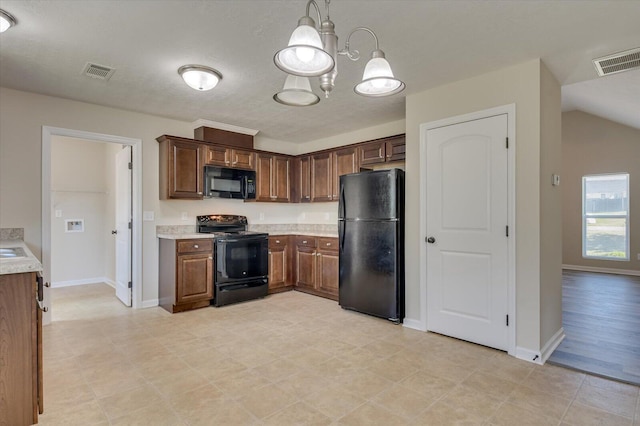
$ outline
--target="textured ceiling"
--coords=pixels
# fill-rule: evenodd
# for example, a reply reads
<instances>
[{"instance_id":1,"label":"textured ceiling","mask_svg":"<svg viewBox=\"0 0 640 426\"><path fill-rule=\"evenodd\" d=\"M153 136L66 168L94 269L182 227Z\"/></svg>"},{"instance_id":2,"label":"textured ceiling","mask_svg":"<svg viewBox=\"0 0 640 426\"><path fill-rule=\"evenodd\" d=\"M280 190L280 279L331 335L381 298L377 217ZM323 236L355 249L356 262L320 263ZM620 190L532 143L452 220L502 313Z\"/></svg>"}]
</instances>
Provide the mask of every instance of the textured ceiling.
<instances>
[{"instance_id":1,"label":"textured ceiling","mask_svg":"<svg viewBox=\"0 0 640 426\"><path fill-rule=\"evenodd\" d=\"M0 7L15 16L19 24L0 36L0 86L190 121L204 119L259 130L264 137L300 143L404 118L405 95L536 58L540 56L563 86L580 88L580 82L597 78L591 59L640 45L640 1L432 1L332 0L331 13L341 45L351 28L364 25L375 30L396 76L404 81L408 88L399 95L377 99L363 98L353 93L353 87L360 78L366 61L351 62L344 57L339 57L337 85L330 97L309 108L286 107L273 101L271 96L281 89L286 76L273 65L273 53L285 46L298 18L305 14L305 0L152 1L138 0L28 1L1 0ZM212 66L225 75L218 87L208 92L196 92L183 83L176 70L182 65L191 63ZM81 74L87 61L117 69L110 81L92 79ZM356 33L351 43L366 59L374 44L366 33ZM640 85L637 71L621 82ZM580 108L581 98L576 96L570 108ZM321 94L314 80L314 91Z\"/></svg>"}]
</instances>

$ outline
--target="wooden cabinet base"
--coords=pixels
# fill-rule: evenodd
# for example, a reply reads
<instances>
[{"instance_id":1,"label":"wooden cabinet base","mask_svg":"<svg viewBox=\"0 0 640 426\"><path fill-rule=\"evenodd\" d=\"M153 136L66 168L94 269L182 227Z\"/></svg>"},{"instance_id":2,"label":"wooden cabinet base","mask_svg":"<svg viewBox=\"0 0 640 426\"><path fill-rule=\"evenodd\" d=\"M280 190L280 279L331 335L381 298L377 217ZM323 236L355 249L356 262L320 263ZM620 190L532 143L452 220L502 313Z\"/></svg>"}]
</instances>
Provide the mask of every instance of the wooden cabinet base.
<instances>
[{"instance_id":1,"label":"wooden cabinet base","mask_svg":"<svg viewBox=\"0 0 640 426\"><path fill-rule=\"evenodd\" d=\"M163 304L160 306L169 312L174 313L181 312L205 307L210 306L211 300L206 300L202 301L189 303L177 304L179 305L171 304Z\"/></svg>"},{"instance_id":2,"label":"wooden cabinet base","mask_svg":"<svg viewBox=\"0 0 640 426\"><path fill-rule=\"evenodd\" d=\"M295 287L295 290L298 291L320 297L326 298L331 300L338 301L338 295L334 294L331 294L320 291L302 287Z\"/></svg>"},{"instance_id":3,"label":"wooden cabinet base","mask_svg":"<svg viewBox=\"0 0 640 426\"><path fill-rule=\"evenodd\" d=\"M275 288L269 288L268 293L269 294L274 294L294 290L294 286L292 285L283 287Z\"/></svg>"}]
</instances>

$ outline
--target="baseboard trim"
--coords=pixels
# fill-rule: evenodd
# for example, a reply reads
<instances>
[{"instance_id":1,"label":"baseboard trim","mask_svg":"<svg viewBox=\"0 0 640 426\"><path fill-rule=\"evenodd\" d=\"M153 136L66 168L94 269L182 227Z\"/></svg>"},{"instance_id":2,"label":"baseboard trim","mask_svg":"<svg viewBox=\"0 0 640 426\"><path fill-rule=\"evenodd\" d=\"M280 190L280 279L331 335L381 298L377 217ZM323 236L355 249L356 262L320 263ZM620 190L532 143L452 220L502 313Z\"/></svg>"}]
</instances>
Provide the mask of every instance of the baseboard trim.
<instances>
[{"instance_id":1,"label":"baseboard trim","mask_svg":"<svg viewBox=\"0 0 640 426\"><path fill-rule=\"evenodd\" d=\"M563 264L561 268L568 270L582 271L586 272L605 273L612 274L625 275L640 276L640 271L619 269L609 268L596 267L576 265L571 265Z\"/></svg>"},{"instance_id":2,"label":"baseboard trim","mask_svg":"<svg viewBox=\"0 0 640 426\"><path fill-rule=\"evenodd\" d=\"M404 327L420 331L427 331L426 326L424 323L418 320L405 318L403 321L403 325Z\"/></svg>"},{"instance_id":3,"label":"baseboard trim","mask_svg":"<svg viewBox=\"0 0 640 426\"><path fill-rule=\"evenodd\" d=\"M543 365L541 354L539 351L529 350L531 349L520 347L516 347L515 357L519 359L523 360L540 365Z\"/></svg>"},{"instance_id":4,"label":"baseboard trim","mask_svg":"<svg viewBox=\"0 0 640 426\"><path fill-rule=\"evenodd\" d=\"M147 308L159 306L159 299L152 299L148 300L142 301L141 308Z\"/></svg>"},{"instance_id":5,"label":"baseboard trim","mask_svg":"<svg viewBox=\"0 0 640 426\"><path fill-rule=\"evenodd\" d=\"M110 286L115 288L115 283L111 280L105 277L93 277L95 278L90 278L74 280L62 281L51 282L51 288L57 288L73 286L92 284L100 284L105 283Z\"/></svg>"},{"instance_id":6,"label":"baseboard trim","mask_svg":"<svg viewBox=\"0 0 640 426\"><path fill-rule=\"evenodd\" d=\"M542 349L542 363L544 364L551 355L564 339L566 336L563 328L561 327L547 342Z\"/></svg>"}]
</instances>

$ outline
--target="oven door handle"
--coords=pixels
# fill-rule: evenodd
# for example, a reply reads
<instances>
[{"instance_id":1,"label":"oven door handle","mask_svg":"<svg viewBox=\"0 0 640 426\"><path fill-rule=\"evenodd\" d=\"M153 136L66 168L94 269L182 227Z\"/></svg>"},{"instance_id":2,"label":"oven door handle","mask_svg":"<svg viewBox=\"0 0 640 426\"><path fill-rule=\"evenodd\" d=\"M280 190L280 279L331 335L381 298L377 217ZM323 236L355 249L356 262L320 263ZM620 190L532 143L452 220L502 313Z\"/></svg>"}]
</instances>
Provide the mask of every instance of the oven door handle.
<instances>
[{"instance_id":1,"label":"oven door handle","mask_svg":"<svg viewBox=\"0 0 640 426\"><path fill-rule=\"evenodd\" d=\"M268 238L267 238L260 236L254 236L256 237L252 237L234 238L229 238L231 239L224 238L218 239L218 242L223 243L230 243L241 242L259 240L263 240L268 241Z\"/></svg>"}]
</instances>

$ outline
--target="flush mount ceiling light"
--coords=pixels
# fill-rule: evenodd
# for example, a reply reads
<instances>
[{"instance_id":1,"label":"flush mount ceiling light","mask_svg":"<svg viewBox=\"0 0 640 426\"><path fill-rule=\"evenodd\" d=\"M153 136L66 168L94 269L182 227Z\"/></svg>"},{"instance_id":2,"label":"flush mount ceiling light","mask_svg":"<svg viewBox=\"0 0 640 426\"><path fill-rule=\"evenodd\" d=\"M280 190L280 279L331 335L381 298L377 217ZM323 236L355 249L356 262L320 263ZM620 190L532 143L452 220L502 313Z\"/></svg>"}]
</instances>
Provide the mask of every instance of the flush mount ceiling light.
<instances>
[{"instance_id":1,"label":"flush mount ceiling light","mask_svg":"<svg viewBox=\"0 0 640 426\"><path fill-rule=\"evenodd\" d=\"M16 25L16 21L14 17L12 15L5 11L0 9L0 33L4 32L11 27L15 25Z\"/></svg>"},{"instance_id":2,"label":"flush mount ceiling light","mask_svg":"<svg viewBox=\"0 0 640 426\"><path fill-rule=\"evenodd\" d=\"M179 68L178 72L181 76L187 85L196 90L201 91L206 91L214 88L222 78L222 74L213 68L199 65L186 65Z\"/></svg>"},{"instance_id":3,"label":"flush mount ceiling light","mask_svg":"<svg viewBox=\"0 0 640 426\"><path fill-rule=\"evenodd\" d=\"M395 78L383 51L379 47L378 38L371 29L364 27L358 27L352 30L347 38L344 49L338 50L338 38L335 32L335 26L329 16L329 8L330 0L325 0L326 17L323 21L318 5L315 0L308 0L306 8L306 15L301 18L290 39L287 47L277 52L274 57L274 63L279 69L293 76L306 77L319 76L321 89L327 98L335 86L335 79L337 75L337 55L347 56L351 61L357 61L360 57L358 50L351 50L349 45L351 36L358 31L368 32L374 39L375 47L365 68L362 81L354 87L354 91L358 94L369 97L381 97L388 96L401 92L406 87L403 82ZM312 105L316 103L282 102L282 94L288 95L292 93L286 84L294 84L288 77L284 89L273 97L275 101L288 105L301 106ZM311 5L315 7L321 27L317 28L315 22L310 16ZM310 89L297 89L312 93ZM304 96L311 98L308 93Z\"/></svg>"}]
</instances>

